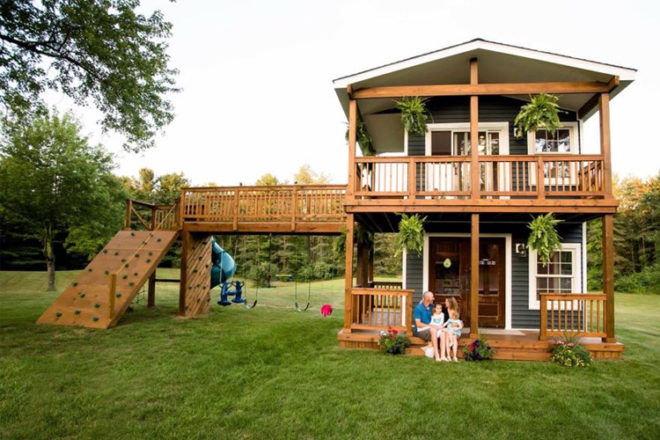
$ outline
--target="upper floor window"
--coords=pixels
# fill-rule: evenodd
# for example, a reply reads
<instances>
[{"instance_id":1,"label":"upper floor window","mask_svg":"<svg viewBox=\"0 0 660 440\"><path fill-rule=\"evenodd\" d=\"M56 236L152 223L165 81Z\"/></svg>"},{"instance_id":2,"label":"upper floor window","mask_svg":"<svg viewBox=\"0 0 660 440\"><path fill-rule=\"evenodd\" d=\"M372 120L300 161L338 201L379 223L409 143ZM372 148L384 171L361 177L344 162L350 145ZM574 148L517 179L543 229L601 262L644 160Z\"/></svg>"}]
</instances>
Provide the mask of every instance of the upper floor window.
<instances>
[{"instance_id":1,"label":"upper floor window","mask_svg":"<svg viewBox=\"0 0 660 440\"><path fill-rule=\"evenodd\" d=\"M574 154L578 152L577 137L577 123L563 123L561 127L554 133L545 129L541 129L534 132L528 133L528 154Z\"/></svg>"}]
</instances>

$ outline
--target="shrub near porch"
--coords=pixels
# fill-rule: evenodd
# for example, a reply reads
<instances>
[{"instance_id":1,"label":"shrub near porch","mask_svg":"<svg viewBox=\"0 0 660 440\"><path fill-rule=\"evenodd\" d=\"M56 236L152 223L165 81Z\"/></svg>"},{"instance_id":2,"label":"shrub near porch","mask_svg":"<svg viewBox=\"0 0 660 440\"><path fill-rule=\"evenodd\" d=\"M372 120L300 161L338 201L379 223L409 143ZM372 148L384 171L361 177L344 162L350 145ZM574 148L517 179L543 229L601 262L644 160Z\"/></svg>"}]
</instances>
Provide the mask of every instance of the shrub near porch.
<instances>
[{"instance_id":1,"label":"shrub near porch","mask_svg":"<svg viewBox=\"0 0 660 440\"><path fill-rule=\"evenodd\" d=\"M660 324L658 296L617 295L617 335L626 345L624 362L597 362L585 369L566 369L550 363L504 362L441 364L419 357L387 356L377 351L340 350L335 336L342 324L342 310L336 308L331 318L320 318L319 305L328 302L340 307L343 296L343 279L312 284L312 310L302 314L292 310L293 284L279 283L275 289L260 289L258 307L249 312L239 307L215 308L210 316L189 320L176 319L177 285L157 285L157 309L147 310L142 302L114 329L106 331L38 326L33 322L56 295L44 292L44 273L0 273L0 280L0 438L148 438L435 438L447 436L454 438L654 438L660 430ZM73 273L58 273L60 286L73 279Z\"/></svg>"}]
</instances>

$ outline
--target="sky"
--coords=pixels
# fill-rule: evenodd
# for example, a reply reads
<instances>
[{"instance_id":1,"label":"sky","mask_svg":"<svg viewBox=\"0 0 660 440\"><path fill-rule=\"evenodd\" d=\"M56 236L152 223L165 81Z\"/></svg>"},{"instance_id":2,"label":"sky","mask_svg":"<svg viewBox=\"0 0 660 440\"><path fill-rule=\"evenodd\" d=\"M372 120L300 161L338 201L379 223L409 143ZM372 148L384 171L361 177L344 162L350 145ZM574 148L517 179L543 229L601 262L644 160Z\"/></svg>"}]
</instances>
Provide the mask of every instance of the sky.
<instances>
[{"instance_id":1,"label":"sky","mask_svg":"<svg viewBox=\"0 0 660 440\"><path fill-rule=\"evenodd\" d=\"M159 8L174 26L169 51L172 66L180 70L176 83L182 91L170 97L175 107L175 120L156 138L156 147L140 154L122 152L118 134L101 132L98 113L92 108L73 107L65 97L50 98L61 110L71 109L81 121L85 134L116 154L117 174L135 176L141 167L150 167L158 174L183 171L195 186L213 183L220 185L253 184L258 177L268 172L289 181L303 163L329 176L331 183L345 183L347 171L346 120L332 87L332 79L397 60L477 38L476 37L639 69L634 83L611 101L612 170L619 175L651 176L660 170L660 146L657 139L660 66L657 45L660 40L660 2L654 1L446 1L368 1L364 0L338 1L243 0L239 1L151 0L142 2L141 10L147 13ZM599 152L598 120L592 117L585 127L586 153Z\"/></svg>"}]
</instances>

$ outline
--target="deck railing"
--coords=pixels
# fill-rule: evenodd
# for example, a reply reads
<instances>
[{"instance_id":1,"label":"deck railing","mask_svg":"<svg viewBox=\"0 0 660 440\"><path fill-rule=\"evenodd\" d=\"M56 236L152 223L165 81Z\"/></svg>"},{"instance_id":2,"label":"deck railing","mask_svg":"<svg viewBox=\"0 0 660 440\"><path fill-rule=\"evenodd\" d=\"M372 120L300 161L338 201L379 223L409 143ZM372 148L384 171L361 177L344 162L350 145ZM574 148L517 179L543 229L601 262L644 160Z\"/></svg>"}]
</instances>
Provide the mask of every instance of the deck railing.
<instances>
[{"instance_id":1,"label":"deck railing","mask_svg":"<svg viewBox=\"0 0 660 440\"><path fill-rule=\"evenodd\" d=\"M298 222L342 221L346 218L343 206L346 187L342 185L284 185L282 186L223 187L206 187L186 188L182 189L181 214L184 221L212 222L232 222L235 226L240 222L290 222L294 225Z\"/></svg>"},{"instance_id":2,"label":"deck railing","mask_svg":"<svg viewBox=\"0 0 660 440\"><path fill-rule=\"evenodd\" d=\"M549 337L559 337L567 335L579 337L593 337L606 338L606 316L605 312L606 294L575 293L563 294L540 293L540 340L545 340Z\"/></svg>"},{"instance_id":3,"label":"deck railing","mask_svg":"<svg viewBox=\"0 0 660 440\"><path fill-rule=\"evenodd\" d=\"M369 287L372 288L380 289L395 290L400 290L404 287L402 287L402 282L398 281L382 281L374 280L369 283Z\"/></svg>"},{"instance_id":4,"label":"deck railing","mask_svg":"<svg viewBox=\"0 0 660 440\"><path fill-rule=\"evenodd\" d=\"M522 155L478 156L479 198L520 198L524 199L601 197L605 196L603 161L603 155ZM363 157L355 159L356 167L355 198L362 199L395 198L405 199L428 198L471 198L471 156L411 156L406 157Z\"/></svg>"},{"instance_id":5,"label":"deck railing","mask_svg":"<svg viewBox=\"0 0 660 440\"><path fill-rule=\"evenodd\" d=\"M125 230L145 228L147 230L175 230L180 228L180 222L178 216L178 208L179 199L172 205L157 205L127 198L124 225Z\"/></svg>"},{"instance_id":6,"label":"deck railing","mask_svg":"<svg viewBox=\"0 0 660 440\"><path fill-rule=\"evenodd\" d=\"M412 335L412 301L413 290L382 288L351 288L351 329L358 330L386 330L392 328L405 331L408 336Z\"/></svg>"}]
</instances>

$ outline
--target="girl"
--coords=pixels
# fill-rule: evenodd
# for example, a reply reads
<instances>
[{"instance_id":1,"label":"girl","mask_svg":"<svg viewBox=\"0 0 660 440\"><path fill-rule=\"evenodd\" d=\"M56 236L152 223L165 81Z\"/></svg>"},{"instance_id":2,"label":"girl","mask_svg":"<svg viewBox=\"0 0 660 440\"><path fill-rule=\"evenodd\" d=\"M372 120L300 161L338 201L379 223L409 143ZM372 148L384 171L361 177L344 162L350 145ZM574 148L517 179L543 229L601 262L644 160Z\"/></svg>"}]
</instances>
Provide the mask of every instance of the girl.
<instances>
[{"instance_id":1,"label":"girl","mask_svg":"<svg viewBox=\"0 0 660 440\"><path fill-rule=\"evenodd\" d=\"M435 361L449 361L445 356L446 348L446 332L444 331L445 317L447 316L444 312L441 304L436 304L434 309L434 313L432 316L430 324L432 336L440 340L439 348L440 356L436 353Z\"/></svg>"},{"instance_id":2,"label":"girl","mask_svg":"<svg viewBox=\"0 0 660 440\"><path fill-rule=\"evenodd\" d=\"M447 358L452 359L449 353L449 349L453 346L453 361L458 363L457 355L457 351L458 339L461 335L461 331L463 327L463 323L459 318L458 310L450 309L449 314L450 317L445 324L447 331L448 329L447 335L446 352Z\"/></svg>"}]
</instances>

